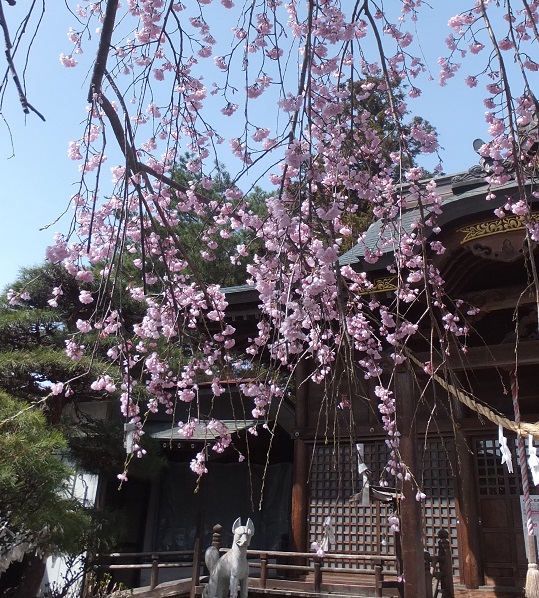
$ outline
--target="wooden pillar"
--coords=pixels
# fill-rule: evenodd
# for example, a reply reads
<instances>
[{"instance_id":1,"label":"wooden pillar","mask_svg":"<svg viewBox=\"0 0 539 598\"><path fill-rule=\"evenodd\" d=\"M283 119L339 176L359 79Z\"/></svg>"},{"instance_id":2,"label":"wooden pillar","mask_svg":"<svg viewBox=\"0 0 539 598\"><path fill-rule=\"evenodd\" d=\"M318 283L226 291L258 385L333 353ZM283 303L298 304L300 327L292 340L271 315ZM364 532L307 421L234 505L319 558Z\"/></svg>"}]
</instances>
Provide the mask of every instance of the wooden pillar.
<instances>
[{"instance_id":1,"label":"wooden pillar","mask_svg":"<svg viewBox=\"0 0 539 598\"><path fill-rule=\"evenodd\" d=\"M307 544L307 505L308 497L307 488L308 478L307 474L309 469L308 456L308 450L306 444L300 439L295 439L294 444L294 470L292 494L291 527L292 527L291 548L292 552L307 552L308 549Z\"/></svg>"},{"instance_id":2,"label":"wooden pillar","mask_svg":"<svg viewBox=\"0 0 539 598\"><path fill-rule=\"evenodd\" d=\"M307 405L309 392L308 367L305 358L301 358L297 366L295 375L296 383L296 396L294 453L293 476L291 522L291 550L297 552L307 552L308 534L307 527L308 505L308 486L309 454L307 445L300 437L301 432L308 426Z\"/></svg>"},{"instance_id":3,"label":"wooden pillar","mask_svg":"<svg viewBox=\"0 0 539 598\"><path fill-rule=\"evenodd\" d=\"M414 486L412 480L403 480L403 489L404 499L399 501L400 523L400 536L404 583L404 598L418 598L426 595L424 561L423 529L420 504L415 498L417 490ZM400 453L403 461L413 474L417 473L417 465L418 461L415 416L416 409L412 373L409 367L405 367L395 372L395 382L394 386L398 429L401 434L400 441Z\"/></svg>"},{"instance_id":4,"label":"wooden pillar","mask_svg":"<svg viewBox=\"0 0 539 598\"><path fill-rule=\"evenodd\" d=\"M155 550L155 532L157 525L157 516L158 512L159 498L162 476L161 475L155 479L152 479L150 483L150 494L148 503L143 545L143 552L149 552Z\"/></svg>"},{"instance_id":5,"label":"wooden pillar","mask_svg":"<svg viewBox=\"0 0 539 598\"><path fill-rule=\"evenodd\" d=\"M458 509L457 513L459 521L458 531L459 560L461 575L461 582L469 589L478 589L484 582L484 577L480 541L479 519L476 490L474 478L475 466L472 449L471 442L457 424L455 428L456 476L457 503ZM453 399L453 412L458 422L463 418L465 410L460 402Z\"/></svg>"}]
</instances>

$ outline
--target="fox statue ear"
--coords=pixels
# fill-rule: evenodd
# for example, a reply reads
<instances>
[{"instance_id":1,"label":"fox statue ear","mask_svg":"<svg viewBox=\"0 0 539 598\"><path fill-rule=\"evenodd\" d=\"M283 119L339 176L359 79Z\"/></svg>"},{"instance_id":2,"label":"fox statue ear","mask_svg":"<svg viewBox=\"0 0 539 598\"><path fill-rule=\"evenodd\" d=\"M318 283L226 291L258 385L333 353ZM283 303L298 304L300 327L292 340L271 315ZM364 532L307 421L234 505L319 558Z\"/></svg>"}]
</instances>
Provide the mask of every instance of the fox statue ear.
<instances>
[{"instance_id":1,"label":"fox statue ear","mask_svg":"<svg viewBox=\"0 0 539 598\"><path fill-rule=\"evenodd\" d=\"M237 528L241 527L241 519L242 518L238 517L233 524L232 529L232 533L235 533Z\"/></svg>"},{"instance_id":2,"label":"fox statue ear","mask_svg":"<svg viewBox=\"0 0 539 598\"><path fill-rule=\"evenodd\" d=\"M254 525L251 519L249 518L246 523L246 526L249 531L250 535L253 536L255 531Z\"/></svg>"}]
</instances>

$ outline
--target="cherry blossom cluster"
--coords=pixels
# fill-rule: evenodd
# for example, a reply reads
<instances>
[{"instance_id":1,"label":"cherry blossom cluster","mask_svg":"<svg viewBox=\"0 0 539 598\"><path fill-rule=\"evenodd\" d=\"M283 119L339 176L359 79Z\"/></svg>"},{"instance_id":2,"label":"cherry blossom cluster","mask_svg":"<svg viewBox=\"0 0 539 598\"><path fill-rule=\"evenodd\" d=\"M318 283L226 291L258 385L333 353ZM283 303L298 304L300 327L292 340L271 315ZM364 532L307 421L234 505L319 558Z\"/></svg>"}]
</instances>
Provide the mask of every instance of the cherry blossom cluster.
<instances>
[{"instance_id":1,"label":"cherry blossom cluster","mask_svg":"<svg viewBox=\"0 0 539 598\"><path fill-rule=\"evenodd\" d=\"M330 386L337 364L353 355L350 366L374 381L391 456L387 471L401 480L407 473L399 458L394 399L380 363L388 352L395 366L407 361L403 348L417 335L421 324L409 318L411 305L421 301L441 329L441 347L455 336L464 344L469 328L459 302L447 297L436 259L444 253L438 220L444 206L436 185L411 158L412 137L426 155L438 152L437 136L418 120L408 130L404 120L420 93L425 66L414 37L415 25L428 8L419 0L403 0L397 8L382 11L374 1L366 0L353 11L337 0L265 0L236 7L231 0L203 0L193 3L157 0L129 0L124 4L94 0L76 8L80 26L67 32L72 49L60 57L64 66L75 67L95 42L86 33L98 27L102 37L91 82L86 127L69 145L68 156L79 164L80 188L73 198L74 234L56 236L46 255L51 262L61 262L80 284L79 302L86 310L66 348L71 359L79 359L92 347L91 334L109 342L108 357L118 370L117 379L108 371L91 383L94 389L119 393L123 416L141 430L147 414L163 409L172 415L178 402L193 406L192 418L178 427L187 439L202 422L196 408L201 383L209 383L217 401L237 359L235 329L226 319L227 297L217 284L204 284L177 226L187 217L202 222L203 260L214 260L219 238L229 238L242 230L264 247L252 256L244 239L230 258L233 264L250 255L245 281L260 294L260 320L242 359L270 361L263 376L240 385L242 394L253 401L253 418L264 421L272 404L287 393L279 374L288 379L301 358L311 363L311 381ZM537 104L526 75L535 71L539 1L528 1L517 10L514 2L496 3L483 0L449 21L448 56L440 58L440 84L450 86L462 67L459 61L488 55L487 64L466 76L470 88L485 82L487 119L492 137L480 150L491 187L530 176L537 162L531 150L537 139ZM360 246L366 263L374 264L389 251L395 256L389 272L398 281L391 301L374 299L370 277L353 266L338 264L345 247ZM266 201L266 215L255 214L245 199L254 178L267 174L272 191ZM217 200L211 192L218 160L228 159L238 167L228 187ZM380 223L380 235L374 247L357 226L354 218L366 207ZM380 128L365 105L381 95L387 99L384 115L395 144L387 151L387 131ZM225 425L206 413L206 429L219 437L215 450L225 450L231 440ZM114 299L118 293L136 303L144 314L129 325ZM521 66L524 92L514 96L509 85L509 61ZM499 215L509 212L529 217L528 197L508 202ZM190 465L198 475L206 472L206 451L199 452ZM188 181L179 183L174 171L185 151ZM401 215L413 206L417 219L405 225ZM408 87L404 98L395 92L395 81ZM529 222L532 238L539 238L539 225ZM62 289L55 288L49 302L54 307ZM23 296L12 292L10 302L25 301Z\"/></svg>"},{"instance_id":2,"label":"cherry blossom cluster","mask_svg":"<svg viewBox=\"0 0 539 598\"><path fill-rule=\"evenodd\" d=\"M395 402L395 398L392 392L378 385L375 389L375 393L380 402L378 408L382 416L382 423L387 435L386 444L389 450L389 459L384 471L398 480L402 480L407 474L406 464L402 462L399 452L400 437L400 433L397 429L395 416L396 412ZM388 484L384 480L383 483Z\"/></svg>"},{"instance_id":3,"label":"cherry blossom cluster","mask_svg":"<svg viewBox=\"0 0 539 598\"><path fill-rule=\"evenodd\" d=\"M539 67L539 58L532 48L538 36L539 2L506 2L502 7L493 2L477 1L471 9L450 19L449 24L451 32L445 41L451 54L440 60L441 70L440 79L444 81L454 76L468 61L472 70L464 80L471 89L482 83L485 91L484 104L487 110L485 116L491 138L480 150L489 181L495 186L505 184L514 176L521 185L536 169L535 151L529 152L539 138L539 131L537 127L537 102L533 87L530 83ZM507 212L522 215L526 212L530 197L521 186L522 198L497 214L503 218ZM484 61L475 60L476 55L485 55ZM531 231L531 224L528 218L527 224Z\"/></svg>"}]
</instances>

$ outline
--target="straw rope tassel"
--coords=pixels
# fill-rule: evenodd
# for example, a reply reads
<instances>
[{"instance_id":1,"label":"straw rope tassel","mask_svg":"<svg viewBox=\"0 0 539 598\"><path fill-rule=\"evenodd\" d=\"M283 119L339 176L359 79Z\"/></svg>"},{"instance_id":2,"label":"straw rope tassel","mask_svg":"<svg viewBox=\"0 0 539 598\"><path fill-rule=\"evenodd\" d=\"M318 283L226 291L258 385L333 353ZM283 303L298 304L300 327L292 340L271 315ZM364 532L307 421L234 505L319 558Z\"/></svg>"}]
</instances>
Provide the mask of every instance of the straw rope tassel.
<instances>
[{"instance_id":1,"label":"straw rope tassel","mask_svg":"<svg viewBox=\"0 0 539 598\"><path fill-rule=\"evenodd\" d=\"M526 577L525 596L528 598L539 598L539 571L537 565L537 558L530 496L528 468L525 445L523 437L519 434L517 437L517 443L522 481L524 507L526 520L526 529L525 540L527 549L528 563L528 568ZM518 400L518 380L515 372L511 372L510 377L511 392L515 418L515 423L520 427L520 412Z\"/></svg>"}]
</instances>

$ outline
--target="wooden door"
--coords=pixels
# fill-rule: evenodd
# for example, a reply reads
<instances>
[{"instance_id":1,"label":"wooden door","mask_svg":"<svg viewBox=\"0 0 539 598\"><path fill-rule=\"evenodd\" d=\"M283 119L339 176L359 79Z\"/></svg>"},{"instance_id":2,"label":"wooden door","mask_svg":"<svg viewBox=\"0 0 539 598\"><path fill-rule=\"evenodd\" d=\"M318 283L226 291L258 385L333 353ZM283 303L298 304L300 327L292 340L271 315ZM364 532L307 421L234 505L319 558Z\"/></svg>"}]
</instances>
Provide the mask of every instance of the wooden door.
<instances>
[{"instance_id":1,"label":"wooden door","mask_svg":"<svg viewBox=\"0 0 539 598\"><path fill-rule=\"evenodd\" d=\"M510 586L520 586L525 578L526 570L526 561L520 505L520 484L517 472L509 473L507 467L502 465L497 439L477 439L476 446L477 482L481 537L485 578L487 585ZM516 451L513 447L513 462L515 469L519 468Z\"/></svg>"}]
</instances>

